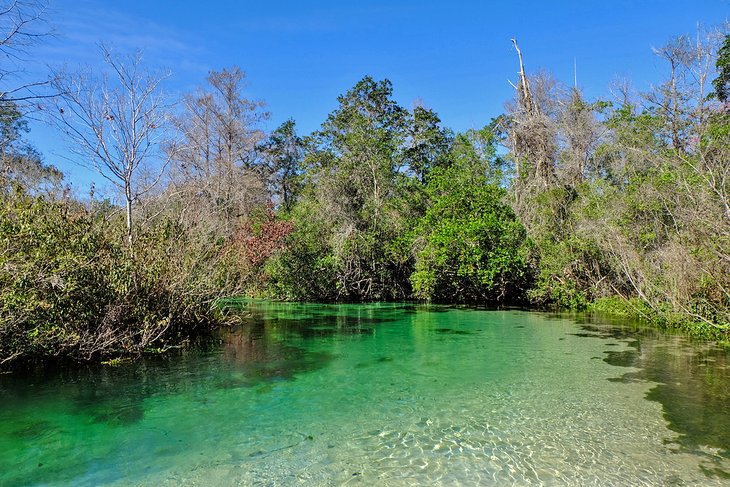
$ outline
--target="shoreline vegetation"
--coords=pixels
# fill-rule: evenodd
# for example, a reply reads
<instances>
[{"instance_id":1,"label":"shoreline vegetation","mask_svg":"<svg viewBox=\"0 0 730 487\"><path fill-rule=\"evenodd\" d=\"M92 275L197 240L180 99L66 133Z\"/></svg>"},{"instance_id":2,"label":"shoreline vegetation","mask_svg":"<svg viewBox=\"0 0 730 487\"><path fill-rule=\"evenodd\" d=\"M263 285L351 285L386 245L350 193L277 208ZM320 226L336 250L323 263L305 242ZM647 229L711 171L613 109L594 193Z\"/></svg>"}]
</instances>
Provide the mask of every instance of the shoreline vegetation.
<instances>
[{"instance_id":1,"label":"shoreline vegetation","mask_svg":"<svg viewBox=\"0 0 730 487\"><path fill-rule=\"evenodd\" d=\"M394 100L391 82L366 76L337 99L338 104L316 132L300 136L292 119L268 134L260 128L268 115L263 102L245 98L245 73L236 67L210 72L204 86L171 104L159 91L167 75L146 71L140 56L124 57L102 46L108 72L58 72L49 84L55 95L35 104L66 137L80 163L97 171L117 192L73 196L63 175L27 142L27 104L18 98L0 97L0 368L29 359L53 357L111 363L145 353L161 353L237 319L220 304L225 297L246 296L279 300L335 302L410 301L582 310L625 315L727 346L730 339L730 36L721 28L675 38L654 52L666 65L666 79L648 92L637 92L627 83L617 84L604 99L587 100L579 88L564 85L544 71L529 75L516 41L520 73L504 112L480 128L457 133L445 127L435 111L422 105L407 109Z\"/></svg>"}]
</instances>

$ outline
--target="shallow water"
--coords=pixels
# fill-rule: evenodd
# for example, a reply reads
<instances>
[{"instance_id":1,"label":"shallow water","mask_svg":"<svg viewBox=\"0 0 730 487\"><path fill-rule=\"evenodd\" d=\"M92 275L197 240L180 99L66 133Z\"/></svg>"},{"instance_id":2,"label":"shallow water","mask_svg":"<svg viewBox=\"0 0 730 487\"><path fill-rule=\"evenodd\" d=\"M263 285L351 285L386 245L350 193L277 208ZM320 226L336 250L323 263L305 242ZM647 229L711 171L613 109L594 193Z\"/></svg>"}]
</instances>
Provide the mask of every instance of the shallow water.
<instances>
[{"instance_id":1,"label":"shallow water","mask_svg":"<svg viewBox=\"0 0 730 487\"><path fill-rule=\"evenodd\" d=\"M49 368L0 375L0 485L464 485L730 485L730 354L674 336L583 315L559 316L539 313L405 305L295 305L251 301L244 304L245 324L231 333L223 333L211 346L121 367Z\"/></svg>"}]
</instances>

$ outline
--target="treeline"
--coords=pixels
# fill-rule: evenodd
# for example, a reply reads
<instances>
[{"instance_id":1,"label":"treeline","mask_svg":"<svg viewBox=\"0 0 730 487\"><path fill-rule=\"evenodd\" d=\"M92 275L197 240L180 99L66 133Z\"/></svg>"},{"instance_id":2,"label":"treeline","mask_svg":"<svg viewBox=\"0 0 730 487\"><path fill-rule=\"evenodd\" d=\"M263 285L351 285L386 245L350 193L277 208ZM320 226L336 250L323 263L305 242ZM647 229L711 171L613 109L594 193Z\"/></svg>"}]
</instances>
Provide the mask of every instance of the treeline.
<instances>
[{"instance_id":1,"label":"treeline","mask_svg":"<svg viewBox=\"0 0 730 487\"><path fill-rule=\"evenodd\" d=\"M304 139L298 173L299 194L278 216L293 224L286 246L265 265L268 293L278 298L319 300L417 299L440 302L506 303L598 309L629 314L705 336L727 337L730 320L730 118L728 97L730 73L730 37L718 30L695 36L679 36L654 52L667 66L667 80L647 92L635 92L628 83L615 83L608 98L588 101L577 87L566 87L546 73L527 76L518 47L521 76L515 83L516 92L503 113L482 129L456 134L443 127L436 113L420 106L408 111L392 100L390 83L364 79L339 99L339 105L319 131Z\"/></svg>"},{"instance_id":2,"label":"treeline","mask_svg":"<svg viewBox=\"0 0 730 487\"><path fill-rule=\"evenodd\" d=\"M239 295L314 301L416 300L447 303L514 304L600 309L633 314L664 325L685 327L689 332L726 339L730 324L730 36L712 31L703 37L680 36L656 51L669 68L666 82L643 94L618 84L606 100L587 101L579 89L564 86L546 74L527 75L522 65L513 101L482 129L456 133L444 127L436 112L425 107L404 108L393 99L391 82L366 77L338 98L338 106L314 133L302 136L291 119L269 133L264 132L265 104L245 98L245 74L236 67L211 72L204 86L170 106L160 93L166 74L145 72L139 57L124 58L102 49L111 76L91 71L54 73L52 102L42 106L48 117L68 138L79 162L96 170L118 193L73 197L60 173L26 142L22 102L5 97L0 114L2 165L0 184L0 364L28 356L63 356L91 359L164 350L231 319L220 305L220 298Z\"/></svg>"}]
</instances>

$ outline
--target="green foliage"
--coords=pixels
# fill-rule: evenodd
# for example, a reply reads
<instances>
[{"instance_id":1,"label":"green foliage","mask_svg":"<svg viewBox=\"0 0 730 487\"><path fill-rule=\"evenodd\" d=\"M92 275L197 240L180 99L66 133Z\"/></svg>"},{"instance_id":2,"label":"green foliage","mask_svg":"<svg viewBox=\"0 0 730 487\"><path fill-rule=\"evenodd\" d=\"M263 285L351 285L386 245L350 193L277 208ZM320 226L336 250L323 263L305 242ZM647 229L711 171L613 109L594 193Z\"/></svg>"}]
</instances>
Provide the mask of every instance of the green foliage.
<instances>
[{"instance_id":1,"label":"green foliage","mask_svg":"<svg viewBox=\"0 0 730 487\"><path fill-rule=\"evenodd\" d=\"M128 357L118 357L109 360L103 361L102 360L101 364L104 365L111 367L120 367L127 364L131 363L131 359Z\"/></svg>"},{"instance_id":2,"label":"green foliage","mask_svg":"<svg viewBox=\"0 0 730 487\"><path fill-rule=\"evenodd\" d=\"M669 306L664 306L660 309L653 308L645 301L636 298L626 299L614 296L597 299L587 307L591 311L629 317L663 329L682 333L700 339L708 339L717 340L722 345L727 342L730 331L730 324L714 324L710 322L694 319L683 313L676 312Z\"/></svg>"},{"instance_id":3,"label":"green foliage","mask_svg":"<svg viewBox=\"0 0 730 487\"><path fill-rule=\"evenodd\" d=\"M305 142L296 132L296 123L290 118L274 130L260 148L267 161L268 171L271 175L273 190L278 199L282 210L289 211L296 200L302 188L302 167Z\"/></svg>"},{"instance_id":4,"label":"green foliage","mask_svg":"<svg viewBox=\"0 0 730 487\"><path fill-rule=\"evenodd\" d=\"M294 224L294 230L287 238L287 244L285 250L267 262L265 270L268 276L268 291L271 296L281 299L304 301L324 300L329 301L337 299L338 295L337 279L338 267L328 245L328 230L321 221L317 220L309 204L301 203L295 207L291 217Z\"/></svg>"},{"instance_id":5,"label":"green foliage","mask_svg":"<svg viewBox=\"0 0 730 487\"><path fill-rule=\"evenodd\" d=\"M529 297L534 303L543 304L554 304L563 308L583 310L591 299L590 288L585 282L588 271L585 267L585 262L590 262L597 252L592 241L575 238L570 238L557 242L544 240L539 243L539 270L535 285L529 292Z\"/></svg>"},{"instance_id":6,"label":"green foliage","mask_svg":"<svg viewBox=\"0 0 730 487\"><path fill-rule=\"evenodd\" d=\"M440 126L441 120L434 111L420 107L415 107L409 120L408 129L408 138L404 152L405 163L418 182L425 184L431 171L435 168L448 163L447 158L452 141L452 135Z\"/></svg>"},{"instance_id":7,"label":"green foliage","mask_svg":"<svg viewBox=\"0 0 730 487\"><path fill-rule=\"evenodd\" d=\"M600 126L609 136L601 137L593 149L570 147L571 139L565 136L564 159L554 164L572 164L571 157L592 161L598 171L586 173L582 182L559 176L557 183L542 186L526 182L512 187L512 199L535 244L534 256L538 270L535 285L528 294L533 303L575 308L590 308L641 317L657 325L707 337L727 336L729 302L728 297L728 197L730 188L727 184L728 138L728 116L723 110L709 109L704 119L698 120L687 93L675 93L665 84L659 91L645 94L648 103L643 108L627 99L624 104L603 111ZM568 135L575 134L580 127L573 125L565 129Z\"/></svg>"},{"instance_id":8,"label":"green foliage","mask_svg":"<svg viewBox=\"0 0 730 487\"><path fill-rule=\"evenodd\" d=\"M170 219L162 219L141 231L132 255L120 238L123 233L123 221L102 207L92 210L71 202L53 201L27 194L18 186L0 200L0 310L0 362L23 356L65 356L80 359L142 353L151 346L164 349L168 343L176 343L220 319L211 303L227 288L224 276L231 263L214 251L200 254L192 253L193 248Z\"/></svg>"},{"instance_id":9,"label":"green foliage","mask_svg":"<svg viewBox=\"0 0 730 487\"><path fill-rule=\"evenodd\" d=\"M51 354L58 350L76 347L92 319L103 314L106 298L110 290L99 265L121 250L107 243L93 228L93 222L82 213L72 213L66 208L25 194L17 187L15 192L2 200L0 219L0 236L3 253L0 259L0 312L2 356L8 357L17 350L28 350L36 354Z\"/></svg>"},{"instance_id":10,"label":"green foliage","mask_svg":"<svg viewBox=\"0 0 730 487\"><path fill-rule=\"evenodd\" d=\"M21 185L28 191L35 193L45 193L58 188L64 175L56 168L43 162L42 157L34 147L25 140L24 135L29 131L27 122L17 105L13 102L0 99L0 191L11 192L13 185Z\"/></svg>"},{"instance_id":11,"label":"green foliage","mask_svg":"<svg viewBox=\"0 0 730 487\"><path fill-rule=\"evenodd\" d=\"M288 248L269 268L272 278L271 292L275 296L292 299L393 299L406 297L410 291L402 259L392 259L388 251L403 234L412 210L407 192L411 186L403 181L407 148L413 149L407 156L423 164L418 171L425 172L429 157L421 145L436 130L437 119L429 112L420 110L414 118L392 99L392 86L388 80L378 81L366 76L346 93L338 98L339 107L330 114L320 130L310 139L310 151L305 160L306 174L306 187L291 217L295 229L289 240ZM419 143L407 146L408 137L419 137ZM417 126L409 125L415 120L419 121Z\"/></svg>"},{"instance_id":12,"label":"green foliage","mask_svg":"<svg viewBox=\"0 0 730 487\"><path fill-rule=\"evenodd\" d=\"M719 50L716 62L716 66L718 73L717 79L713 80L714 94L720 101L727 102L730 97L730 35L726 35L723 44Z\"/></svg>"},{"instance_id":13,"label":"green foliage","mask_svg":"<svg viewBox=\"0 0 730 487\"><path fill-rule=\"evenodd\" d=\"M415 271L411 277L415 296L421 299L454 302L514 302L523 299L526 286L529 282L528 261L529 248L524 229L509 206L504 201L506 191L500 186L491 163L495 154L492 144L480 153L473 140L467 135L457 137L451 164L433 169L427 188L431 200L429 207L417 226L415 244L417 249Z\"/></svg>"}]
</instances>

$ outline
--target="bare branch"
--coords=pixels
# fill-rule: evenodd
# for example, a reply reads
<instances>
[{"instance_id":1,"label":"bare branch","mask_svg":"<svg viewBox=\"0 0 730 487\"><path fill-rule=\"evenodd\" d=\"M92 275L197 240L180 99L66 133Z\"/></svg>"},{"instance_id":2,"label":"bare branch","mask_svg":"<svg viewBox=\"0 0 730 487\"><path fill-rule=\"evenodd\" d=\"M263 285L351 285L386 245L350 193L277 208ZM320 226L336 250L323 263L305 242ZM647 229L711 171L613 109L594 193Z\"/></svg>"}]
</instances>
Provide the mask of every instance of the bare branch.
<instances>
[{"instance_id":1,"label":"bare branch","mask_svg":"<svg viewBox=\"0 0 730 487\"><path fill-rule=\"evenodd\" d=\"M28 52L29 48L40 40L51 35L52 31L45 18L47 11L47 3L43 0L15 0L4 2L0 9L0 51L10 63L20 63ZM14 69L6 63L0 69L0 102L8 102L13 103L30 101L52 97L52 94L38 93L32 89L51 85L49 80L19 81L23 68ZM10 85L12 79L17 81L15 86Z\"/></svg>"},{"instance_id":2,"label":"bare branch","mask_svg":"<svg viewBox=\"0 0 730 487\"><path fill-rule=\"evenodd\" d=\"M101 44L100 49L108 70L99 75L90 69L80 69L74 73L59 73L53 83L54 87L61 95L57 101L53 115L54 122L67 136L71 144L71 151L81 157L80 163L93 169L123 191L126 203L127 219L127 235L130 245L132 241L132 206L138 197L153 188L160 180L169 160L161 149L161 143L167 124L166 107L160 88L169 73L151 74L142 69L140 52L128 57L120 57ZM138 177L141 167L153 168L153 163L161 161L155 168L158 176L149 184L143 184Z\"/></svg>"}]
</instances>

